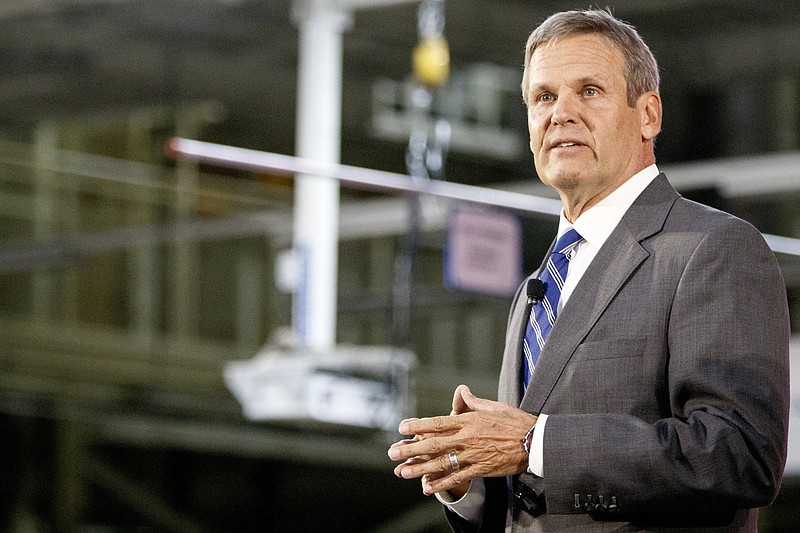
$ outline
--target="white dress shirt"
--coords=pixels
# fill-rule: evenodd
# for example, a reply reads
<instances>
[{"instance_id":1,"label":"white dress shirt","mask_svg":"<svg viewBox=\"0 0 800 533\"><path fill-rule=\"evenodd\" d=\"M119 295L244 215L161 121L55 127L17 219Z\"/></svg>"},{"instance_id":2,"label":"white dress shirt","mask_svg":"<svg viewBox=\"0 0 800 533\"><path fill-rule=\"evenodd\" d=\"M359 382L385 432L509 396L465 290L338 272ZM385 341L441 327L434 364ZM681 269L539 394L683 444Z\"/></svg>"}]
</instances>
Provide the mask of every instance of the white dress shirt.
<instances>
[{"instance_id":1,"label":"white dress shirt","mask_svg":"<svg viewBox=\"0 0 800 533\"><path fill-rule=\"evenodd\" d=\"M566 218L562 209L560 217L557 239L573 227L584 238L575 248L569 262L567 278L565 279L557 309L561 310L599 250L616 227L631 205L651 182L658 176L659 170L655 164L640 171L625 182L605 198L580 215L572 225ZM459 501L449 502L437 493L437 498L455 512L472 523L478 523L481 515L485 491L482 478L474 478L468 492ZM529 460L529 471L540 477L545 477L543 459L544 437L547 418L546 414L540 412L534 433Z\"/></svg>"},{"instance_id":2,"label":"white dress shirt","mask_svg":"<svg viewBox=\"0 0 800 533\"><path fill-rule=\"evenodd\" d=\"M616 227L630 206L659 173L657 166L652 164L633 176L605 198L580 215L572 225L567 219L562 208L557 238L573 228L584 238L574 249L568 265L568 271L557 307L559 313L601 247ZM533 437L529 462L529 471L540 477L544 477L543 450L544 429L546 425L547 414L540 414Z\"/></svg>"}]
</instances>

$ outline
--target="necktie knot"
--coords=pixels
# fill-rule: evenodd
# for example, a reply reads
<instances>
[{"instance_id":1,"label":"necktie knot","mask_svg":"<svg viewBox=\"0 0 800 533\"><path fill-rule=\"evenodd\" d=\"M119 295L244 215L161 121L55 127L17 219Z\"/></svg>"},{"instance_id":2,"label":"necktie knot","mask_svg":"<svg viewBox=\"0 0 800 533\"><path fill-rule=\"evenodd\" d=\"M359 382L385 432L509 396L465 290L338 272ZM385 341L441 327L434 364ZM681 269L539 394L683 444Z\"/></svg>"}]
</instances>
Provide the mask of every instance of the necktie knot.
<instances>
[{"instance_id":1,"label":"necktie knot","mask_svg":"<svg viewBox=\"0 0 800 533\"><path fill-rule=\"evenodd\" d=\"M558 239L554 248L554 253L558 253L564 255L570 260L575 248L582 239L581 235L573 228L571 228Z\"/></svg>"}]
</instances>

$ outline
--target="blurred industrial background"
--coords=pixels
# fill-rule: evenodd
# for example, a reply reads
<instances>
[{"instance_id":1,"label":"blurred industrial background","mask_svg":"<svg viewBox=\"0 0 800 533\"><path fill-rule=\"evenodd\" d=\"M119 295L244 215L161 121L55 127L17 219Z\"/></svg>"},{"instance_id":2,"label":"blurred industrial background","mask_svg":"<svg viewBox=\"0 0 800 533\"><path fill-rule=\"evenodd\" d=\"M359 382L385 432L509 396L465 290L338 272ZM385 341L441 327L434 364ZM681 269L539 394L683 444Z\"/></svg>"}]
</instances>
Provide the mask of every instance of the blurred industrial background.
<instances>
[{"instance_id":1,"label":"blurred industrial background","mask_svg":"<svg viewBox=\"0 0 800 533\"><path fill-rule=\"evenodd\" d=\"M341 163L406 174L412 105L411 54L418 42L419 0L1 0L0 5L0 505L0 530L13 532L142 531L300 531L446 532L439 505L422 496L418 483L397 480L384 450L398 436L381 428L309 421L248 420L222 377L227 363L251 359L265 347L291 343L292 296L276 286L277 261L292 244L294 181L282 173L239 170L168 157L163 144L173 135L281 154L296 154L299 34L308 7L321 4L341 16L337 24L342 36ZM666 121L655 154L682 194L740 215L768 234L800 238L800 1L793 0L614 0L605 3L637 27L661 63ZM447 288L442 282L447 202L426 202L415 249L409 335L397 343L395 258L407 244L410 217L407 197L342 186L338 244L336 345L403 346L417 359L407 390L420 416L447 412L454 386L467 382L476 393L494 398L509 298ZM551 12L588 4L553 0L446 0L444 32L450 51L450 79L432 92L431 116L447 121L451 132L441 180L555 197L537 181L527 143L525 113L519 92L523 46L529 32ZM796 531L800 522L800 466L794 465L775 504L762 513L762 531ZM524 271L537 265L556 228L553 217L522 215ZM781 252L779 258L787 284L793 331L800 331L800 256Z\"/></svg>"}]
</instances>

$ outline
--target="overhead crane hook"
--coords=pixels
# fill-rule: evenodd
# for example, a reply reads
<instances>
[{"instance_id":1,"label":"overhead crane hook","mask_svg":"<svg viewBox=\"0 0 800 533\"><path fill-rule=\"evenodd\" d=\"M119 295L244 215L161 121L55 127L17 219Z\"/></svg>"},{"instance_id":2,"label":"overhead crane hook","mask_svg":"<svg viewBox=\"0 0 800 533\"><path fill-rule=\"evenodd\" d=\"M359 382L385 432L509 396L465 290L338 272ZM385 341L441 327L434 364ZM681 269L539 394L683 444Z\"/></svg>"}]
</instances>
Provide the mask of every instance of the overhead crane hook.
<instances>
[{"instance_id":1,"label":"overhead crane hook","mask_svg":"<svg viewBox=\"0 0 800 533\"><path fill-rule=\"evenodd\" d=\"M449 47L443 35L445 18L443 0L426 0L420 4L418 12L418 34L419 42L412 54L412 68L416 84L412 89L411 99L412 111L411 129L406 156L407 171L413 180L443 179L444 175L444 162L450 141L450 125L444 118L432 122L433 90L444 85L449 75ZM406 347L410 346L413 290L413 267L420 227L421 208L419 195L411 193L408 202L409 227L394 262L393 313L393 340L396 345Z\"/></svg>"}]
</instances>

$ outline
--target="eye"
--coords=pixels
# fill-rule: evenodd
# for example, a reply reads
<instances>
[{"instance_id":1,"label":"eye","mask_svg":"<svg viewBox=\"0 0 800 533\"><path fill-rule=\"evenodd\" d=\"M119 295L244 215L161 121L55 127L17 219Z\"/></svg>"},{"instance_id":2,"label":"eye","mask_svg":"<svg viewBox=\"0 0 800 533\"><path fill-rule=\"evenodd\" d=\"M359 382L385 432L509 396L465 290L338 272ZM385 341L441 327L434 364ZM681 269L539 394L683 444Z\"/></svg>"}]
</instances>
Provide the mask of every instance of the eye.
<instances>
[{"instance_id":1,"label":"eye","mask_svg":"<svg viewBox=\"0 0 800 533\"><path fill-rule=\"evenodd\" d=\"M544 103L548 103L553 101L554 100L554 96L552 94L548 93L541 93L537 98L537 102Z\"/></svg>"},{"instance_id":2,"label":"eye","mask_svg":"<svg viewBox=\"0 0 800 533\"><path fill-rule=\"evenodd\" d=\"M593 97L598 95L599 94L599 90L597 88L593 87L588 87L583 90L585 96L589 97Z\"/></svg>"}]
</instances>

